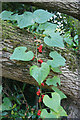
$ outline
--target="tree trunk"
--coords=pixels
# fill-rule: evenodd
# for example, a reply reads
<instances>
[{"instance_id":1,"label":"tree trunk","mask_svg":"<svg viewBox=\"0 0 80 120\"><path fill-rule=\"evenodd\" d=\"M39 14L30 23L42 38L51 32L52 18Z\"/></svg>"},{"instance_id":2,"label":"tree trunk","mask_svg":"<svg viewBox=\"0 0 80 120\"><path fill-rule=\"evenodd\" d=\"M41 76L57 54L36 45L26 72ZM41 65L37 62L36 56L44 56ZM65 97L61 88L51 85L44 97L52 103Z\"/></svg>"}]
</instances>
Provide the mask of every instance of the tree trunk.
<instances>
[{"instance_id":1,"label":"tree trunk","mask_svg":"<svg viewBox=\"0 0 80 120\"><path fill-rule=\"evenodd\" d=\"M67 14L68 15L72 16L77 19L80 20L80 1L78 0L25 0L30 3L24 3L27 4L34 5L44 9L51 10L49 11L53 10L51 11L56 11Z\"/></svg>"},{"instance_id":2,"label":"tree trunk","mask_svg":"<svg viewBox=\"0 0 80 120\"><path fill-rule=\"evenodd\" d=\"M56 11L67 14L68 15L72 16L77 19L80 20L80 1L78 0L25 0L21 1L23 0L17 0L19 1L15 0L11 1L12 0L8 0L9 3L9 1L12 2L24 2L24 4L28 4L37 6L41 8L49 10ZM1 2L8 2L5 0L1 0Z\"/></svg>"},{"instance_id":3,"label":"tree trunk","mask_svg":"<svg viewBox=\"0 0 80 120\"><path fill-rule=\"evenodd\" d=\"M14 48L16 48L18 46L25 46L29 49L27 50L32 50L35 54L36 50L35 52L36 45L35 44L33 35L28 32L24 31L26 30L21 30L18 28L12 26L12 24L8 23L3 21L2 24L2 53L3 51L2 58L2 77L3 77L19 81L24 82L31 84L38 85L36 81L31 77L29 73L29 69L31 65L36 64L36 60L35 59L32 61L28 62L24 62L12 60L9 59L11 54L13 53ZM72 99L73 103L79 105L80 101L80 96L78 96L80 84L79 84L77 68L76 57L77 56L73 55L75 53L69 52L71 51L64 49L61 53L66 59L66 66L64 67L62 67L62 74L60 74L61 82L61 86L59 88L68 96ZM42 58L43 61L46 61L48 59L49 52L51 51L49 47L45 46L44 42L40 43L44 45L43 53L38 55L39 58ZM49 76L52 76L53 73L50 73ZM75 72L70 71L73 70L74 70L75 67ZM49 88L46 85L44 86L47 88ZM40 65L39 62L38 65ZM68 69L72 68L71 69L71 70ZM47 54L46 52L47 50ZM46 60L45 59L46 57Z\"/></svg>"}]
</instances>

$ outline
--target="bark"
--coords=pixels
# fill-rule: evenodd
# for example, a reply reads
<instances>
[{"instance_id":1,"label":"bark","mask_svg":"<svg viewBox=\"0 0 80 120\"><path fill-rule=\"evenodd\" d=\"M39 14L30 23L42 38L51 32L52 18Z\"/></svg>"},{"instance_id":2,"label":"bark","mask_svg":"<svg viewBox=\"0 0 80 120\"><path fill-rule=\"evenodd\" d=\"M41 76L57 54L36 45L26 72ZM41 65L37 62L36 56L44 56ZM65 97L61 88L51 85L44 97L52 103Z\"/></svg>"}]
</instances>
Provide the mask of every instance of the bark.
<instances>
[{"instance_id":1,"label":"bark","mask_svg":"<svg viewBox=\"0 0 80 120\"><path fill-rule=\"evenodd\" d=\"M30 1L27 0L27 2L31 2L29 3L24 3L27 4L34 5L41 8L49 10L56 11L67 14L68 15L72 16L77 19L80 20L80 1L78 0L28 0Z\"/></svg>"},{"instance_id":2,"label":"bark","mask_svg":"<svg viewBox=\"0 0 80 120\"><path fill-rule=\"evenodd\" d=\"M14 48L16 48L18 46L25 46L29 49L27 50L31 50L35 53L36 52L35 49L36 45L35 44L33 35L29 33L24 30L19 30L21 29L11 26L13 25L3 21L2 28L2 50L3 52L1 62L2 60L2 77L3 77L19 81L28 83L34 85L38 85L36 81L31 77L29 73L29 69L31 65L36 64L36 60L28 62L24 62L18 61L10 60L10 56L13 52ZM77 104L78 105L80 104L79 99L80 101L79 90L80 84L79 84L77 68L76 58L74 54L73 56L71 52L67 50L64 50L60 53L67 59L66 66L62 68L62 74L60 74L61 82L61 86L59 88L68 96L72 99L73 103ZM46 61L48 59L49 52L51 51L50 48L49 48L42 42L43 46L44 44L43 54L39 54L38 56L40 59L41 57L43 61ZM54 73L52 71L49 75L50 77L53 76ZM72 72L70 69L69 71L70 66L73 71L75 67L75 72ZM46 86L45 84L45 88L49 88ZM63 55L63 51L65 51L64 53ZM39 62L38 65L40 65ZM1 63L0 65L1 67ZM45 59L46 57L46 60Z\"/></svg>"},{"instance_id":3,"label":"bark","mask_svg":"<svg viewBox=\"0 0 80 120\"><path fill-rule=\"evenodd\" d=\"M15 0L10 1L12 0L1 0L1 2L24 2L24 4L28 4L37 6L41 8L49 10L56 11L67 14L68 15L72 16L77 19L80 20L80 1L78 0L25 0L21 1L23 0L17 0L19 1Z\"/></svg>"}]
</instances>

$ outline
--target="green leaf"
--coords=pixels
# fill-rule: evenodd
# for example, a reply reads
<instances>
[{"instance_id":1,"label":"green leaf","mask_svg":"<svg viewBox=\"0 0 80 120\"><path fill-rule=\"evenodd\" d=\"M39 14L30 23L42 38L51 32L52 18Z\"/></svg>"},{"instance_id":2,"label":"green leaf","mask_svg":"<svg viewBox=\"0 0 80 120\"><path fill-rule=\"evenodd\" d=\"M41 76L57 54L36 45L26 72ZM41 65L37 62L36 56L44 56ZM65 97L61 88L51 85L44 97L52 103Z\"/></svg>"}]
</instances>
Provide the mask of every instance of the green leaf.
<instances>
[{"instance_id":1,"label":"green leaf","mask_svg":"<svg viewBox=\"0 0 80 120\"><path fill-rule=\"evenodd\" d=\"M62 106L60 106L58 112L59 115L62 116L67 116L67 114L65 110L64 110Z\"/></svg>"},{"instance_id":2,"label":"green leaf","mask_svg":"<svg viewBox=\"0 0 80 120\"><path fill-rule=\"evenodd\" d=\"M50 71L49 65L46 63L44 62L42 63L40 68L35 65L30 68L30 75L34 77L33 78L39 83L40 86L41 84L44 80L45 80L48 75Z\"/></svg>"},{"instance_id":3,"label":"green leaf","mask_svg":"<svg viewBox=\"0 0 80 120\"><path fill-rule=\"evenodd\" d=\"M45 30L44 34L45 33L47 33L48 36L49 34L49 32L52 31L54 32L56 30L57 26L58 25L48 22L44 23L43 23L39 25L38 29L41 30Z\"/></svg>"},{"instance_id":4,"label":"green leaf","mask_svg":"<svg viewBox=\"0 0 80 120\"><path fill-rule=\"evenodd\" d=\"M35 20L35 22L39 23L43 23L47 22L47 20L51 18L53 15L54 17L54 15L44 10L40 9L39 9L35 11L34 11L33 15Z\"/></svg>"},{"instance_id":5,"label":"green leaf","mask_svg":"<svg viewBox=\"0 0 80 120\"><path fill-rule=\"evenodd\" d=\"M2 116L6 116L8 113L9 112L2 112Z\"/></svg>"},{"instance_id":6,"label":"green leaf","mask_svg":"<svg viewBox=\"0 0 80 120\"><path fill-rule=\"evenodd\" d=\"M22 28L29 26L34 24L35 22L33 18L33 14L30 12L25 12L24 14L20 15L18 15L17 20L19 27Z\"/></svg>"},{"instance_id":7,"label":"green leaf","mask_svg":"<svg viewBox=\"0 0 80 120\"><path fill-rule=\"evenodd\" d=\"M0 18L3 20L10 20L11 18L10 17L12 16L10 15L14 13L10 11L6 11L6 10L2 12L1 11Z\"/></svg>"},{"instance_id":8,"label":"green leaf","mask_svg":"<svg viewBox=\"0 0 80 120\"><path fill-rule=\"evenodd\" d=\"M64 38L64 41L70 45L73 43L73 39L70 37L66 37L68 38Z\"/></svg>"},{"instance_id":9,"label":"green leaf","mask_svg":"<svg viewBox=\"0 0 80 120\"><path fill-rule=\"evenodd\" d=\"M49 46L53 47L57 47L64 48L63 38L57 33L53 32L55 33L51 32L50 36L51 35L51 38L47 37L44 38L45 45L46 44ZM44 31L43 34L46 34ZM52 37L51 33L52 34L54 35Z\"/></svg>"},{"instance_id":10,"label":"green leaf","mask_svg":"<svg viewBox=\"0 0 80 120\"><path fill-rule=\"evenodd\" d=\"M55 51L54 52L50 52L49 56L53 58L53 60L48 60L47 63L48 64L52 67L55 68L55 67L64 66L65 65L65 61L66 61L62 56Z\"/></svg>"},{"instance_id":11,"label":"green leaf","mask_svg":"<svg viewBox=\"0 0 80 120\"><path fill-rule=\"evenodd\" d=\"M56 87L54 86L52 87L51 88L60 95L61 99L66 98L68 97L61 91Z\"/></svg>"},{"instance_id":12,"label":"green leaf","mask_svg":"<svg viewBox=\"0 0 80 120\"><path fill-rule=\"evenodd\" d=\"M60 101L61 99L59 94L55 92L50 94L52 95L52 98L51 98L47 95L45 95L43 99L43 103L48 107L52 109L56 112L58 111L60 105Z\"/></svg>"},{"instance_id":13,"label":"green leaf","mask_svg":"<svg viewBox=\"0 0 80 120\"><path fill-rule=\"evenodd\" d=\"M17 104L14 104L12 108L13 110L15 108Z\"/></svg>"},{"instance_id":14,"label":"green leaf","mask_svg":"<svg viewBox=\"0 0 80 120\"><path fill-rule=\"evenodd\" d=\"M2 110L2 111L9 110L11 110L12 105L11 102L8 97L6 97L3 99Z\"/></svg>"},{"instance_id":15,"label":"green leaf","mask_svg":"<svg viewBox=\"0 0 80 120\"><path fill-rule=\"evenodd\" d=\"M11 59L24 61L28 61L32 60L32 59L34 55L32 51L24 52L28 49L25 47L19 47L15 48L15 49L13 53L10 58Z\"/></svg>"},{"instance_id":16,"label":"green leaf","mask_svg":"<svg viewBox=\"0 0 80 120\"><path fill-rule=\"evenodd\" d=\"M57 86L57 82L60 86L60 78L58 76L54 76L52 79L50 78L47 79L46 83L48 86L51 85Z\"/></svg>"},{"instance_id":17,"label":"green leaf","mask_svg":"<svg viewBox=\"0 0 80 120\"><path fill-rule=\"evenodd\" d=\"M51 68L54 72L58 73L62 73L62 71L57 67L53 68Z\"/></svg>"},{"instance_id":18,"label":"green leaf","mask_svg":"<svg viewBox=\"0 0 80 120\"><path fill-rule=\"evenodd\" d=\"M48 25L48 27L46 27L45 31L42 33L52 37L55 37L53 35L57 36L55 35L58 33L55 33L55 31L57 27L57 25L55 24L50 23L52 24ZM59 34L59 36L60 36L60 35Z\"/></svg>"},{"instance_id":19,"label":"green leaf","mask_svg":"<svg viewBox=\"0 0 80 120\"><path fill-rule=\"evenodd\" d=\"M40 116L41 118L46 118L47 119L50 118L50 120L53 120L53 118L57 118L57 116L56 113L54 113L52 111L49 114L46 109L42 109L41 114ZM51 119L52 118L52 119Z\"/></svg>"},{"instance_id":20,"label":"green leaf","mask_svg":"<svg viewBox=\"0 0 80 120\"><path fill-rule=\"evenodd\" d=\"M58 112L55 112L52 110L51 109L49 114L46 109L42 109L40 117L43 118L50 118L48 119L53 120L54 117L55 118L60 118L62 116L67 116L67 114L65 110L64 110L62 106L59 106ZM51 118L52 118L53 119L49 119Z\"/></svg>"}]
</instances>

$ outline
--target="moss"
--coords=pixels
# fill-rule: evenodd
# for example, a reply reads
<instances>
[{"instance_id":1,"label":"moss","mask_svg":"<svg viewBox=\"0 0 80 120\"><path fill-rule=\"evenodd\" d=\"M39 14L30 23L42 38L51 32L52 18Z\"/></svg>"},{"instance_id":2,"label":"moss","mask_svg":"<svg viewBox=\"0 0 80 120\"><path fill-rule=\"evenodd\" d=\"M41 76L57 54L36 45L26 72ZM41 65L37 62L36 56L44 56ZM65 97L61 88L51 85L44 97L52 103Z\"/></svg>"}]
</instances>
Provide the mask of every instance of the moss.
<instances>
[{"instance_id":1,"label":"moss","mask_svg":"<svg viewBox=\"0 0 80 120\"><path fill-rule=\"evenodd\" d=\"M9 52L12 53L15 51L12 49L10 49Z\"/></svg>"},{"instance_id":2,"label":"moss","mask_svg":"<svg viewBox=\"0 0 80 120\"><path fill-rule=\"evenodd\" d=\"M14 48L19 46L17 45L20 45L20 42L15 41L13 45Z\"/></svg>"},{"instance_id":3,"label":"moss","mask_svg":"<svg viewBox=\"0 0 80 120\"><path fill-rule=\"evenodd\" d=\"M14 42L14 40L10 40L10 42Z\"/></svg>"},{"instance_id":4,"label":"moss","mask_svg":"<svg viewBox=\"0 0 80 120\"><path fill-rule=\"evenodd\" d=\"M7 48L6 47L1 49L4 51L7 51Z\"/></svg>"},{"instance_id":5,"label":"moss","mask_svg":"<svg viewBox=\"0 0 80 120\"><path fill-rule=\"evenodd\" d=\"M21 43L17 41L14 42L16 45L19 44Z\"/></svg>"}]
</instances>

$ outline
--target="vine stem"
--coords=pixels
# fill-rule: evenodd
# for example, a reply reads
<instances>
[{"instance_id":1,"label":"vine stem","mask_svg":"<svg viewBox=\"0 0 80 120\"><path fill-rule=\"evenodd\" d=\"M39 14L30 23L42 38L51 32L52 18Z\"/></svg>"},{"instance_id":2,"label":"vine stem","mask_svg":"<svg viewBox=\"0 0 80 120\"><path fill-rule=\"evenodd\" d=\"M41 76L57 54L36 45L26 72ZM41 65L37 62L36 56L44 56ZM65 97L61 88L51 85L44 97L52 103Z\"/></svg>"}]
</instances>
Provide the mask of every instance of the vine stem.
<instances>
[{"instance_id":1,"label":"vine stem","mask_svg":"<svg viewBox=\"0 0 80 120\"><path fill-rule=\"evenodd\" d=\"M39 105L41 110L42 110L41 103L40 101ZM40 85L40 91L42 94L42 90ZM41 95L40 93L40 97L41 99Z\"/></svg>"},{"instance_id":2,"label":"vine stem","mask_svg":"<svg viewBox=\"0 0 80 120\"><path fill-rule=\"evenodd\" d=\"M37 97L37 102L36 107L38 110L38 102L39 102L39 106L42 111L41 102L38 101L41 97L41 95L40 93L40 97ZM38 42L36 42L36 53L37 65L38 67L38 57L37 46ZM41 86L41 84L38 88L37 86L37 91L40 87L40 91L42 94Z\"/></svg>"},{"instance_id":3,"label":"vine stem","mask_svg":"<svg viewBox=\"0 0 80 120\"><path fill-rule=\"evenodd\" d=\"M42 93L42 95L48 93L53 93L51 92L44 92L46 93Z\"/></svg>"},{"instance_id":4,"label":"vine stem","mask_svg":"<svg viewBox=\"0 0 80 120\"><path fill-rule=\"evenodd\" d=\"M37 46L38 42L36 42L36 54L37 66L38 64L38 57ZM36 96L36 103L37 101L36 106L37 111L38 109L38 96ZM38 88L40 87L36 87L36 90L40 89Z\"/></svg>"},{"instance_id":5,"label":"vine stem","mask_svg":"<svg viewBox=\"0 0 80 120\"><path fill-rule=\"evenodd\" d=\"M38 42L36 42L36 54L37 64L38 66L38 57L37 46Z\"/></svg>"}]
</instances>

